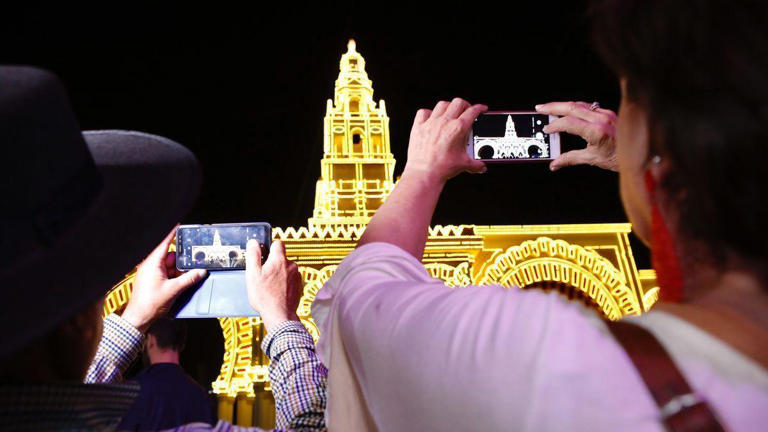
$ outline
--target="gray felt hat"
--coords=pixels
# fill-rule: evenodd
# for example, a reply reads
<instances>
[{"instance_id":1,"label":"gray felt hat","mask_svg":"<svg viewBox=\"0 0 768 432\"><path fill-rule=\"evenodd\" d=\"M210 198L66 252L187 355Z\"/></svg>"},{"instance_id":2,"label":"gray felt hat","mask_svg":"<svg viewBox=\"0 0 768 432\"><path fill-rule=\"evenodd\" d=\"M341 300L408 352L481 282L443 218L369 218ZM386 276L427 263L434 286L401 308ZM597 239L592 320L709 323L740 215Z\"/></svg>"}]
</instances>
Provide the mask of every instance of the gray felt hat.
<instances>
[{"instance_id":1,"label":"gray felt hat","mask_svg":"<svg viewBox=\"0 0 768 432\"><path fill-rule=\"evenodd\" d=\"M149 253L188 211L197 195L200 183L199 165L193 154L181 145L166 138L138 132L110 130L81 132L61 82L50 72L32 67L0 66L0 176L0 329L0 358L13 353L106 294L108 290Z\"/></svg>"}]
</instances>

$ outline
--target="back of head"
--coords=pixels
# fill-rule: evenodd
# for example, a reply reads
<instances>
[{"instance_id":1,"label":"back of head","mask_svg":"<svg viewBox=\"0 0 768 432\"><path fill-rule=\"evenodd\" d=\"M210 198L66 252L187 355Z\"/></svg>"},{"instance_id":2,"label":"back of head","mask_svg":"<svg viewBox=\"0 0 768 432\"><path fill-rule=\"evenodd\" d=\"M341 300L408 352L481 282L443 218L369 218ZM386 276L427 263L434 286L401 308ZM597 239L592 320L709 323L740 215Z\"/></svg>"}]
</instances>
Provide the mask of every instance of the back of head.
<instances>
[{"instance_id":1,"label":"back of head","mask_svg":"<svg viewBox=\"0 0 768 432\"><path fill-rule=\"evenodd\" d=\"M187 335L187 326L183 321L174 319L169 317L162 317L154 322L148 331L148 335L153 335L159 348L163 350L171 349L179 352L184 349Z\"/></svg>"},{"instance_id":2,"label":"back of head","mask_svg":"<svg viewBox=\"0 0 768 432\"><path fill-rule=\"evenodd\" d=\"M690 2L673 2L661 0L596 0L592 8L593 34L594 42L603 58L618 75L626 79L628 97L643 106L648 114L650 138L650 157L656 153L671 163L672 171L661 184L679 215L679 226L683 239L703 247L712 262L728 265L734 261L745 262L759 270L768 268L768 223L768 62L768 2L757 0L706 0Z\"/></svg>"}]
</instances>

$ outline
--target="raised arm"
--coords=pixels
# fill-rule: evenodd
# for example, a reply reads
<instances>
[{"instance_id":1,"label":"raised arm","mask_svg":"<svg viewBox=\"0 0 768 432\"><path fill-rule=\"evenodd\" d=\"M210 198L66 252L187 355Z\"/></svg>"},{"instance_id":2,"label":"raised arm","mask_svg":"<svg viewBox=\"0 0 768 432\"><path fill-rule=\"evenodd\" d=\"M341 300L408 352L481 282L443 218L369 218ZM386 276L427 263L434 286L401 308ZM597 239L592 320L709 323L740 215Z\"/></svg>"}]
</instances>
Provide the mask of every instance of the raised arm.
<instances>
[{"instance_id":1,"label":"raised arm","mask_svg":"<svg viewBox=\"0 0 768 432\"><path fill-rule=\"evenodd\" d=\"M301 323L296 313L302 294L302 281L296 264L286 259L284 245L277 240L272 244L268 258L262 267L260 249L256 240L250 240L246 249L246 281L250 304L260 314L267 333L261 348L270 359L269 374L275 402L277 428L296 431L325 431L326 384L328 371L317 356L313 339Z\"/></svg>"},{"instance_id":2,"label":"raised arm","mask_svg":"<svg viewBox=\"0 0 768 432\"><path fill-rule=\"evenodd\" d=\"M113 314L104 319L102 337L93 360L90 365L85 378L85 383L112 383L122 381L124 372L139 353L144 338L143 334L157 318L166 314L179 294L204 278L206 271L198 269L184 273L178 271L175 267L175 252L167 252L176 232L175 227L138 267L131 297L121 317Z\"/></svg>"},{"instance_id":3,"label":"raised arm","mask_svg":"<svg viewBox=\"0 0 768 432\"><path fill-rule=\"evenodd\" d=\"M439 101L433 110L422 109L417 112L410 138L407 163L403 175L388 198L376 212L358 243L357 247L374 242L386 242L396 245L420 260L423 254L429 227L437 201L446 181L464 171L476 173L485 172L486 168L483 162L471 159L466 152L466 144L473 122L479 114L487 110L485 105L472 105L457 97L451 102Z\"/></svg>"}]
</instances>

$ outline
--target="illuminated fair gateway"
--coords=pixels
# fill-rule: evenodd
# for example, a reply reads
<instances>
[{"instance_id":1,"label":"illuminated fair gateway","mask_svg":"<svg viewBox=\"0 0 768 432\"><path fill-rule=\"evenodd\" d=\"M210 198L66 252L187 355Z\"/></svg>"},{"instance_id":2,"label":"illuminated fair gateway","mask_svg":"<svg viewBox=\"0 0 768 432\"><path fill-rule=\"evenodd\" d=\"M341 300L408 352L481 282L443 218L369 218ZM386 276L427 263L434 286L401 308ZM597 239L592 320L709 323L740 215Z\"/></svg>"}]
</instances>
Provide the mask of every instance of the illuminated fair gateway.
<instances>
[{"instance_id":1,"label":"illuminated fair gateway","mask_svg":"<svg viewBox=\"0 0 768 432\"><path fill-rule=\"evenodd\" d=\"M475 284L496 284L557 291L574 301L583 302L609 319L618 319L624 315L644 313L659 296L654 271L637 270L628 241L629 224L536 225L483 226L477 225L431 226L423 260L428 272L453 287ZM321 175L317 183L314 212L306 227L273 228L273 237L285 243L288 257L298 264L306 288L297 313L314 338L319 336L310 314L310 306L318 291L333 273L342 259L353 250L368 221L394 187L393 175L395 160L390 150L389 127L384 101L374 102L372 83L365 70L365 60L356 50L355 42L350 39L347 52L342 55L333 101L328 99L324 125L324 152ZM258 347L264 334L259 318L219 318L225 342L225 352L219 377L211 385L219 400L219 416L242 425L274 426L274 403L269 390L267 360ZM134 274L131 273L110 292L105 305L105 314L122 309L130 295Z\"/></svg>"},{"instance_id":2,"label":"illuminated fair gateway","mask_svg":"<svg viewBox=\"0 0 768 432\"><path fill-rule=\"evenodd\" d=\"M511 115L507 115L505 134L501 137L490 137L474 136L473 139L475 157L479 159L508 158L521 158L534 157L549 158L549 153L548 147L544 141L543 135L539 132L536 137L519 137L516 131L514 122Z\"/></svg>"}]
</instances>

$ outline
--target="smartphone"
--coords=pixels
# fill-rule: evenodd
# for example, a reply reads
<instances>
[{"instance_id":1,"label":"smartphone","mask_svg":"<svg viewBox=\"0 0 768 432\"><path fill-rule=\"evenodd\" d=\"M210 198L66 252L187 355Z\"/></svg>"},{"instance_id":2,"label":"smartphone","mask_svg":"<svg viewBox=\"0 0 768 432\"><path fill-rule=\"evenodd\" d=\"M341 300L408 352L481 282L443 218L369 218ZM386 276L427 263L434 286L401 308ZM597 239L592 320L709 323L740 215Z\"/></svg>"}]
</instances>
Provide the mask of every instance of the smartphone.
<instances>
[{"instance_id":1,"label":"smartphone","mask_svg":"<svg viewBox=\"0 0 768 432\"><path fill-rule=\"evenodd\" d=\"M245 270L245 252L247 242L251 239L255 239L260 243L262 258L262 263L266 260L271 242L271 225L267 223L252 223L213 224L199 225L182 225L178 227L176 234L176 268L183 271L199 268L213 271L220 270Z\"/></svg>"},{"instance_id":2,"label":"smartphone","mask_svg":"<svg viewBox=\"0 0 768 432\"><path fill-rule=\"evenodd\" d=\"M505 162L550 161L560 156L560 137L558 133L548 134L543 132L543 127L559 117L537 113L533 111L494 111L481 114L475 121L467 145L467 153L471 158L487 162Z\"/></svg>"}]
</instances>

